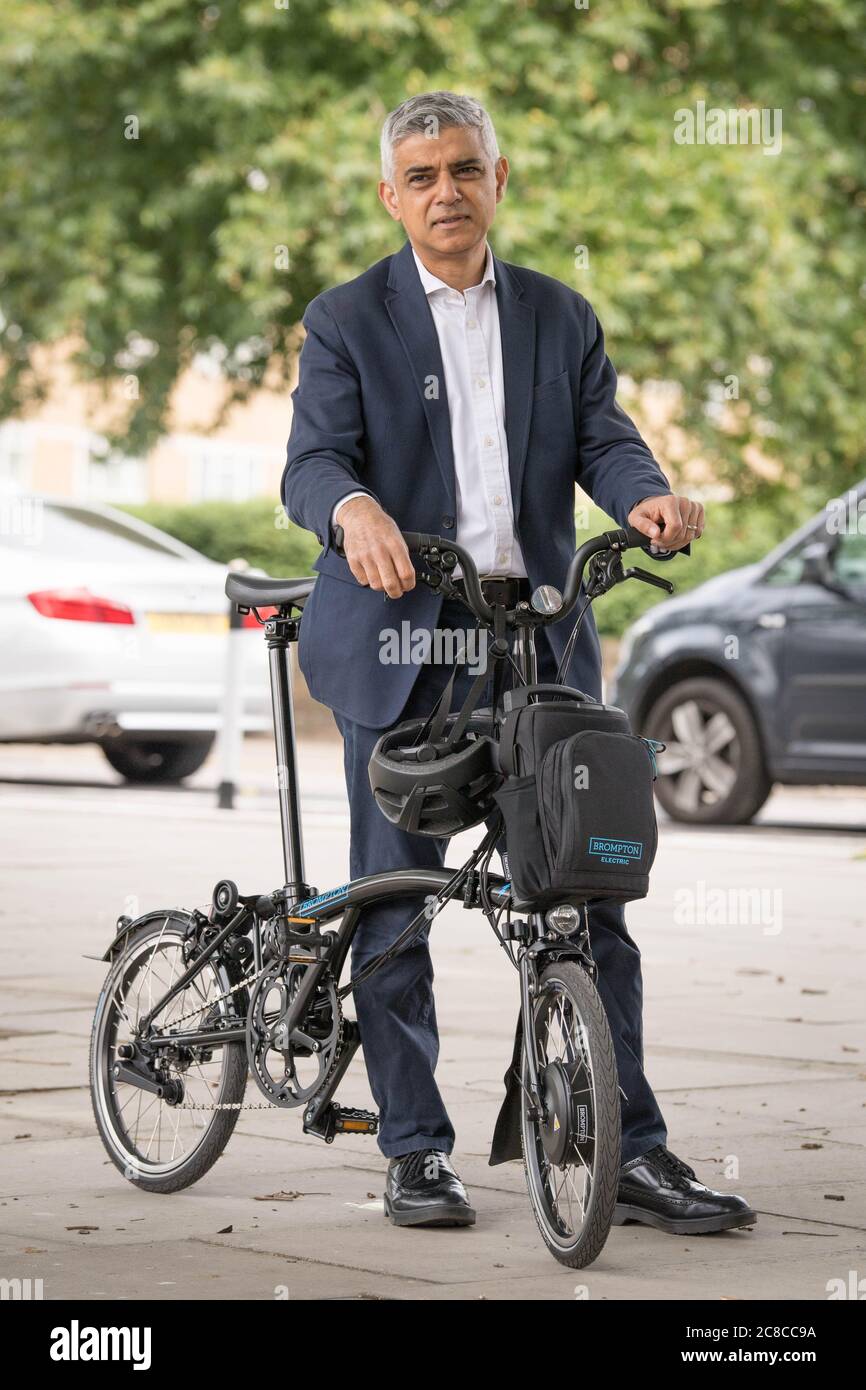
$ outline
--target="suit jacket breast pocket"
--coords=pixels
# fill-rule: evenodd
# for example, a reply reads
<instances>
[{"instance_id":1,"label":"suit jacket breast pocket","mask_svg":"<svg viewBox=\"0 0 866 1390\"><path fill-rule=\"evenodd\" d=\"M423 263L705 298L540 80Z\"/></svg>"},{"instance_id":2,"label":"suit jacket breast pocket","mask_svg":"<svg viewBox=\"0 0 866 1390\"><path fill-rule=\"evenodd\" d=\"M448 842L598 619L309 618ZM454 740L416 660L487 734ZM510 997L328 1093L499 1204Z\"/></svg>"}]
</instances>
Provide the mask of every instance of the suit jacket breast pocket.
<instances>
[{"instance_id":1,"label":"suit jacket breast pocket","mask_svg":"<svg viewBox=\"0 0 866 1390\"><path fill-rule=\"evenodd\" d=\"M530 440L550 454L567 454L570 468L577 447L572 396L568 370L536 387L533 394Z\"/></svg>"},{"instance_id":2,"label":"suit jacket breast pocket","mask_svg":"<svg viewBox=\"0 0 866 1390\"><path fill-rule=\"evenodd\" d=\"M556 376L536 385L533 394L533 402L545 399L550 394L557 393L561 394L565 391L570 391L569 375L566 369Z\"/></svg>"}]
</instances>

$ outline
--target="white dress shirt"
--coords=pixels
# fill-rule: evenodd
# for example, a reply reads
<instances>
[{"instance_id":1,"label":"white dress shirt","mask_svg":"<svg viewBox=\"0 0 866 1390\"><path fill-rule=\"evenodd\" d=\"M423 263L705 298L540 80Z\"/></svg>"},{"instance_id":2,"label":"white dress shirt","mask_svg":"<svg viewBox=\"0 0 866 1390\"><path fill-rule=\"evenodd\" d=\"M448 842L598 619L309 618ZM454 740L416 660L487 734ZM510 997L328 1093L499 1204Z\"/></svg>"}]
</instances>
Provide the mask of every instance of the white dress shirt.
<instances>
[{"instance_id":1,"label":"white dress shirt","mask_svg":"<svg viewBox=\"0 0 866 1390\"><path fill-rule=\"evenodd\" d=\"M505 424L501 336L492 253L488 245L485 270L481 283L460 292L430 273L413 250L416 265L434 320L443 364L451 430L457 493L456 541L471 554L481 575L527 576L523 557L515 534ZM365 494L354 491L341 498L332 511L332 523L336 522L338 511L351 497Z\"/></svg>"}]
</instances>

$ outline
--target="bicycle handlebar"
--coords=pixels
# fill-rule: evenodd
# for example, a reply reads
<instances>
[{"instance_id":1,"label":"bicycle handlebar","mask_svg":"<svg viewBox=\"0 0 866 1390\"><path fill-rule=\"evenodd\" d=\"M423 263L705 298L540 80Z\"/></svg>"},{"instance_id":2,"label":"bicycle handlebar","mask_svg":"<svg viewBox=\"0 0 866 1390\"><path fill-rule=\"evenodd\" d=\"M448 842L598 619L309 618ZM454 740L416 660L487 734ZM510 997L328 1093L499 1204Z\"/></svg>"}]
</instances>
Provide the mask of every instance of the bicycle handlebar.
<instances>
[{"instance_id":1,"label":"bicycle handlebar","mask_svg":"<svg viewBox=\"0 0 866 1390\"><path fill-rule=\"evenodd\" d=\"M535 614L539 626L561 620L571 612L578 598L586 564L593 555L606 550L625 550L631 548L646 548L650 538L632 526L609 531L588 539L580 546L571 560L560 607L552 615ZM493 622L494 610L484 597L476 564L471 555L461 546L452 540L434 534L405 531L401 533L408 550L418 552L437 550L443 555L452 553L462 568L466 601L478 619L486 623ZM339 554L343 553L343 529L338 525L335 529L335 547Z\"/></svg>"}]
</instances>

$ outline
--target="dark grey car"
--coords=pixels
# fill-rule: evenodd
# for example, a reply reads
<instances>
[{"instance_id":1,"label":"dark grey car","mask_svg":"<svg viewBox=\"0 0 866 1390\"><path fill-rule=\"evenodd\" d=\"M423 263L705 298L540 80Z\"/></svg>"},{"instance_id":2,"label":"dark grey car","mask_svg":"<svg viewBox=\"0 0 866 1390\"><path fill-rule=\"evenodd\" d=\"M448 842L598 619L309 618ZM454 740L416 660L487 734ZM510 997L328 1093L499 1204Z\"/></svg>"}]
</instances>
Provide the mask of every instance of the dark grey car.
<instances>
[{"instance_id":1,"label":"dark grey car","mask_svg":"<svg viewBox=\"0 0 866 1390\"><path fill-rule=\"evenodd\" d=\"M758 563L714 578L691 592L656 606L627 632L609 699L628 710L635 730L666 742L666 751L659 756L658 799L676 820L701 823L736 823L750 820L767 798L774 783L866 785L866 481L838 499Z\"/></svg>"}]
</instances>

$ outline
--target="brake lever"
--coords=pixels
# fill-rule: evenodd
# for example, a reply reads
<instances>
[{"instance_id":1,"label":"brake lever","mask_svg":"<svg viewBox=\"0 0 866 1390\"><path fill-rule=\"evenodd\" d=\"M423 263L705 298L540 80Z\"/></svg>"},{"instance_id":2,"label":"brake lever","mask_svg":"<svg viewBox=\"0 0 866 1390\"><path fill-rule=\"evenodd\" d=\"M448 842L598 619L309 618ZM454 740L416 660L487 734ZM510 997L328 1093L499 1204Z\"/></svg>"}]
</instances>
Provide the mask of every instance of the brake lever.
<instances>
[{"instance_id":1,"label":"brake lever","mask_svg":"<svg viewBox=\"0 0 866 1390\"><path fill-rule=\"evenodd\" d=\"M623 571L623 579L635 578L659 588L670 594L674 593L675 587L671 582L636 566Z\"/></svg>"}]
</instances>

